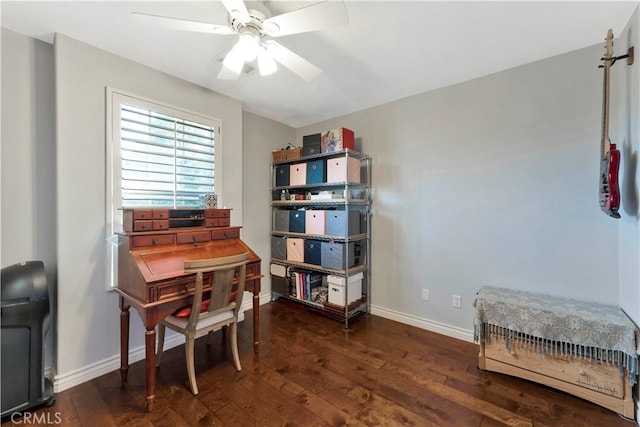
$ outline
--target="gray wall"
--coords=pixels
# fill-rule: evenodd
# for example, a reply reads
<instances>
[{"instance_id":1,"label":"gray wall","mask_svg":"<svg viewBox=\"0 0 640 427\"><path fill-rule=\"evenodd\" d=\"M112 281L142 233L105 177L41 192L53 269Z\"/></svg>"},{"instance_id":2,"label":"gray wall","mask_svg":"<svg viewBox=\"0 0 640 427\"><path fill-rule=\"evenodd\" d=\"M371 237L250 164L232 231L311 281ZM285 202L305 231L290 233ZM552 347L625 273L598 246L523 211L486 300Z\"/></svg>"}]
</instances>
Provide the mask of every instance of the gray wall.
<instances>
[{"instance_id":1,"label":"gray wall","mask_svg":"<svg viewBox=\"0 0 640 427\"><path fill-rule=\"evenodd\" d=\"M56 263L55 154L56 146L55 141L54 58L52 45L16 33L2 28L2 67L1 71L2 101L0 154L1 158L1 217L0 238L2 267L29 260L43 260L47 272L51 304L55 306ZM51 366L54 329L52 324L47 342L46 366Z\"/></svg>"},{"instance_id":2,"label":"gray wall","mask_svg":"<svg viewBox=\"0 0 640 427\"><path fill-rule=\"evenodd\" d=\"M598 185L601 120L602 72L596 67L602 54L601 46L594 46L445 88L297 129L297 141L304 135L343 126L354 130L364 152L373 156L372 304L374 313L455 335L471 337L474 295L481 286L489 285L542 292L618 305L618 223L602 213L598 206ZM452 294L462 295L462 309L452 308ZM420 300L422 288L430 290L430 302Z\"/></svg>"},{"instance_id":3,"label":"gray wall","mask_svg":"<svg viewBox=\"0 0 640 427\"><path fill-rule=\"evenodd\" d=\"M272 151L285 147L290 142L295 142L295 129L279 123L248 112L243 112L242 117L243 147L243 169L244 175L243 198L244 212L243 223L251 226L244 229L243 238L262 259L262 273L264 277L262 281L262 303L270 302L270 276L269 272L271 216L271 172L270 161Z\"/></svg>"},{"instance_id":4,"label":"gray wall","mask_svg":"<svg viewBox=\"0 0 640 427\"><path fill-rule=\"evenodd\" d=\"M224 205L233 209L232 222L240 225L243 213L242 198L243 179L242 170L242 114L240 102L186 82L58 34L55 39L57 138L57 192L58 298L58 379L60 384L76 382L75 371L97 363L107 366L119 353L119 311L115 293L106 291L106 280L105 179L105 86L111 87L198 113L222 119L222 129L222 187L220 192ZM131 322L131 349L143 346L143 329L136 313L132 309Z\"/></svg>"}]
</instances>

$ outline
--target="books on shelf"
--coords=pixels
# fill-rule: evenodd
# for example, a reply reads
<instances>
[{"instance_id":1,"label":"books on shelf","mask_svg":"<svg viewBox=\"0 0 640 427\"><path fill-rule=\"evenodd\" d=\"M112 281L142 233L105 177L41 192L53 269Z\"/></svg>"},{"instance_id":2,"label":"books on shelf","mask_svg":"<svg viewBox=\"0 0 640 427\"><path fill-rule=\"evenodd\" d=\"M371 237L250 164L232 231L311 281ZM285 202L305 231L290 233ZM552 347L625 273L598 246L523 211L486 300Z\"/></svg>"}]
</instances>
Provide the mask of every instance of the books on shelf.
<instances>
[{"instance_id":1,"label":"books on shelf","mask_svg":"<svg viewBox=\"0 0 640 427\"><path fill-rule=\"evenodd\" d=\"M315 272L309 272L295 271L291 273L293 277L290 292L291 296L301 300L322 304L327 300L328 292L328 286L326 282L326 275Z\"/></svg>"}]
</instances>

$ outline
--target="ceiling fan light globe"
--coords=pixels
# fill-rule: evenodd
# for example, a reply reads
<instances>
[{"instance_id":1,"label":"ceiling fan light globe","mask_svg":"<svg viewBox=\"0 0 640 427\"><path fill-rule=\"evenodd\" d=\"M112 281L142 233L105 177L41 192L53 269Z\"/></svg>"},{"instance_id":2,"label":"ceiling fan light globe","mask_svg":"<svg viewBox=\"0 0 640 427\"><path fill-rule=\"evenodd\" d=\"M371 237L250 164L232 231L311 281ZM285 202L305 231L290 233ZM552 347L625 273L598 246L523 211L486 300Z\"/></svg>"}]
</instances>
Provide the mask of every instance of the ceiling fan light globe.
<instances>
[{"instance_id":1,"label":"ceiling fan light globe","mask_svg":"<svg viewBox=\"0 0 640 427\"><path fill-rule=\"evenodd\" d=\"M247 33L245 33L240 35L240 38L238 42L238 49L242 57L245 62L249 62L255 60L258 54L260 48L260 44L258 39L252 35Z\"/></svg>"},{"instance_id":2,"label":"ceiling fan light globe","mask_svg":"<svg viewBox=\"0 0 640 427\"><path fill-rule=\"evenodd\" d=\"M223 66L230 70L236 74L240 74L244 66L244 61L239 53L238 55L237 49L234 48L226 55L223 61Z\"/></svg>"},{"instance_id":3,"label":"ceiling fan light globe","mask_svg":"<svg viewBox=\"0 0 640 427\"><path fill-rule=\"evenodd\" d=\"M266 76L275 73L278 69L275 61L263 47L260 51L258 58L258 65L259 71L261 76Z\"/></svg>"}]
</instances>

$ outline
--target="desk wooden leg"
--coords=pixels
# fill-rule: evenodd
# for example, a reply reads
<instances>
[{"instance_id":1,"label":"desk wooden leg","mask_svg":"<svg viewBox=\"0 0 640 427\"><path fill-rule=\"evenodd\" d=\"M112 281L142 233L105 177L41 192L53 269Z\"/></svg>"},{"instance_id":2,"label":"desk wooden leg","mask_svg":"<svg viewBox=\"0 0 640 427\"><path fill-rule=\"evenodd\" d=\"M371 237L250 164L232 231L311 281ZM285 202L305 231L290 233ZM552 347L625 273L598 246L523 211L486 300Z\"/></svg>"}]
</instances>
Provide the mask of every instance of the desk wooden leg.
<instances>
[{"instance_id":1,"label":"desk wooden leg","mask_svg":"<svg viewBox=\"0 0 640 427\"><path fill-rule=\"evenodd\" d=\"M254 341L254 353L258 353L259 349L259 339L260 335L259 328L259 290L258 292L254 292L253 297L253 319Z\"/></svg>"},{"instance_id":2,"label":"desk wooden leg","mask_svg":"<svg viewBox=\"0 0 640 427\"><path fill-rule=\"evenodd\" d=\"M150 412L153 410L155 397L155 378L156 374L155 365L156 354L155 350L156 338L156 331L155 326L151 328L147 327L145 335L145 347L146 355L145 359L146 379L146 401L147 411Z\"/></svg>"},{"instance_id":3,"label":"desk wooden leg","mask_svg":"<svg viewBox=\"0 0 640 427\"><path fill-rule=\"evenodd\" d=\"M128 360L129 338L129 321L130 317L129 312L129 306L121 296L120 299L120 307L121 311L120 316L120 340L121 362L120 373L122 382L126 382L129 367Z\"/></svg>"}]
</instances>

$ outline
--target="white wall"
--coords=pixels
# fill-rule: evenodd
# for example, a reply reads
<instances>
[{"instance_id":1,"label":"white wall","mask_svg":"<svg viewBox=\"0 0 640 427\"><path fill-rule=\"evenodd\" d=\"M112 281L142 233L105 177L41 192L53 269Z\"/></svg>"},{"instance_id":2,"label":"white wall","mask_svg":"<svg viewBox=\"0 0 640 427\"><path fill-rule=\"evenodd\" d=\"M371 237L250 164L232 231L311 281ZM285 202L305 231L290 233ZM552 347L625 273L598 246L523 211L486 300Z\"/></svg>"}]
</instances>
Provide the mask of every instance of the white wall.
<instances>
[{"instance_id":1,"label":"white wall","mask_svg":"<svg viewBox=\"0 0 640 427\"><path fill-rule=\"evenodd\" d=\"M632 66L627 65L626 60L620 60L614 65L611 76L618 90L612 93L612 104L617 105L617 111L612 111L611 123L612 129L611 135L621 153L621 164L619 172L621 196L621 218L618 222L618 239L620 292L619 297L620 305L636 323L640 324L640 200L639 192L640 184L640 171L638 167L638 155L640 148L640 8L637 8L623 32L614 43L614 56L625 55L629 46L634 46L636 58Z\"/></svg>"},{"instance_id":2,"label":"white wall","mask_svg":"<svg viewBox=\"0 0 640 427\"><path fill-rule=\"evenodd\" d=\"M77 369L85 371L93 366L118 366L119 344L119 310L115 293L106 291L105 176L105 87L108 86L222 120L223 204L233 209L232 222L240 225L243 216L242 193L243 184L242 165L242 114L240 102L186 82L58 34L54 43L55 53L57 132L57 228L58 266L58 384L76 382ZM144 330L136 312L131 309L131 348L143 347Z\"/></svg>"},{"instance_id":3,"label":"white wall","mask_svg":"<svg viewBox=\"0 0 640 427\"><path fill-rule=\"evenodd\" d=\"M243 239L262 259L262 273L264 277L262 281L262 302L270 302L270 275L269 271L270 259L271 201L271 151L286 147L288 143L295 141L295 129L279 123L248 112L243 112L242 117L243 145L243 165L244 177L243 198L244 212L243 223L252 225L243 229Z\"/></svg>"},{"instance_id":4,"label":"white wall","mask_svg":"<svg viewBox=\"0 0 640 427\"><path fill-rule=\"evenodd\" d=\"M54 63L53 49L51 45L2 28L2 94L1 139L0 143L1 157L1 201L0 254L2 267L29 260L43 260L47 272L51 305L55 304L56 253L55 164ZM50 332L47 339L46 366L51 366L54 325L50 325Z\"/></svg>"},{"instance_id":5,"label":"white wall","mask_svg":"<svg viewBox=\"0 0 640 427\"><path fill-rule=\"evenodd\" d=\"M483 285L510 287L618 305L618 224L599 210L598 191L602 76L598 66L602 46L595 46L401 100L296 130L298 142L303 135L343 126L354 130L364 152L373 156L372 304L373 313L471 338L474 296ZM452 294L462 295L462 310L452 308ZM420 301L421 288L430 289L430 302Z\"/></svg>"}]
</instances>

